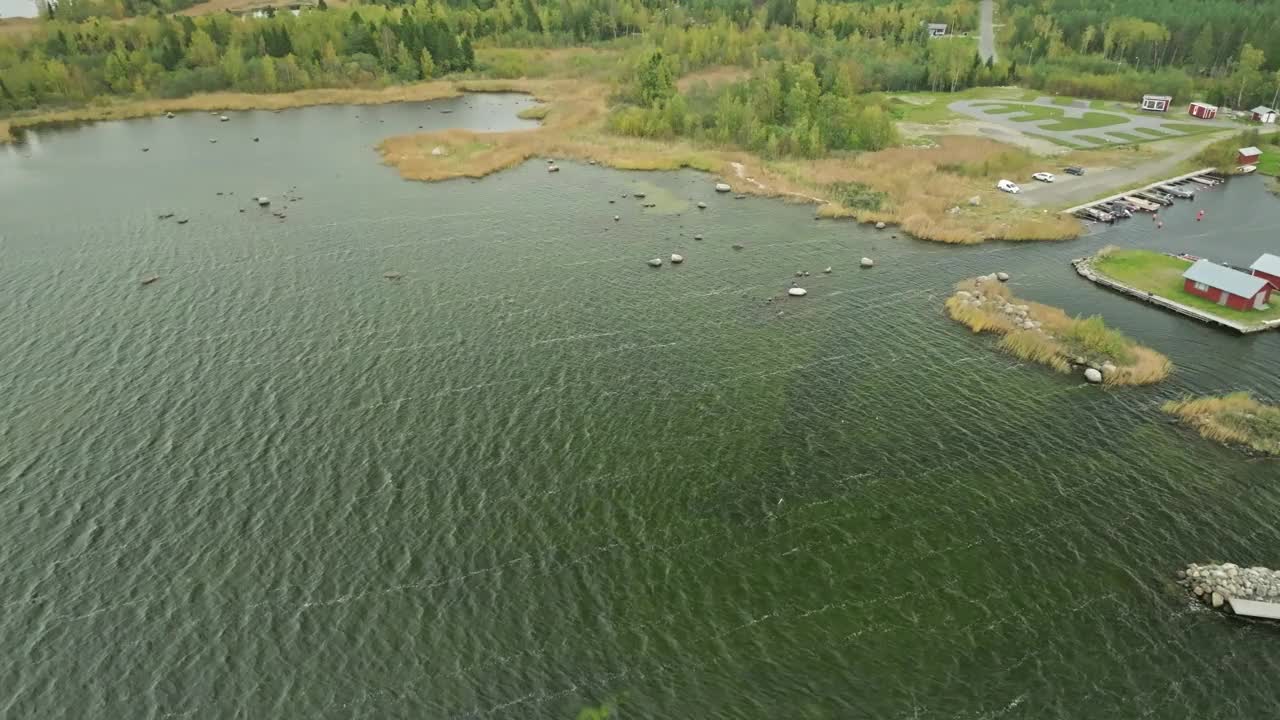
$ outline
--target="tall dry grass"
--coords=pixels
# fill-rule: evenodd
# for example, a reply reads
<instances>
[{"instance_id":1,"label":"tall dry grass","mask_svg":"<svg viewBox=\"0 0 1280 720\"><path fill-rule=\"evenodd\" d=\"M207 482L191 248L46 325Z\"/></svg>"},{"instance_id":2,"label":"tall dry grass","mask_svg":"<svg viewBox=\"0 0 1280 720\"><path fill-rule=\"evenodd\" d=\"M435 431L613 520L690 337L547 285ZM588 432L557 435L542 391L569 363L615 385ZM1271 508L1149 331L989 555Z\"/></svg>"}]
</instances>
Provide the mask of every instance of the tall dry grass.
<instances>
[{"instance_id":1,"label":"tall dry grass","mask_svg":"<svg viewBox=\"0 0 1280 720\"><path fill-rule=\"evenodd\" d=\"M1006 285L994 280L969 279L957 284L957 293L948 298L944 305L949 316L976 332L1002 335L998 348L1020 359L1045 365L1063 373L1071 372L1073 360L1082 356L1089 362L1100 366L1109 360L1116 369L1104 374L1104 383L1118 385L1138 385L1159 382L1170 374L1173 366L1165 356L1135 342L1118 331L1107 327L1100 317L1081 318L1069 316L1059 308L1015 298ZM1027 319L1041 323L1040 328L1027 329L1001 308L1005 304L1026 307ZM976 304L972 299L980 294L983 302Z\"/></svg>"},{"instance_id":2,"label":"tall dry grass","mask_svg":"<svg viewBox=\"0 0 1280 720\"><path fill-rule=\"evenodd\" d=\"M1260 402L1247 392L1238 392L1219 397L1185 398L1181 400L1166 402L1162 407L1163 411L1178 418L1198 431L1202 436L1221 443L1244 446L1256 451L1274 456L1280 456L1280 406L1268 405Z\"/></svg>"}]
</instances>

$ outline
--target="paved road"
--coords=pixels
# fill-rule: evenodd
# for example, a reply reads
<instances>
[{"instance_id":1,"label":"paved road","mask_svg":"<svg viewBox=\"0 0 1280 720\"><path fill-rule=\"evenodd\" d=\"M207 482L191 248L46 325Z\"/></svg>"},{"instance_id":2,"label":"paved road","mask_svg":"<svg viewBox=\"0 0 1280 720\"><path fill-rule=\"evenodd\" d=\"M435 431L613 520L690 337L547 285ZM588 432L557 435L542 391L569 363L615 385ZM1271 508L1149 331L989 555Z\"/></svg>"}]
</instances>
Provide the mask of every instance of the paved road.
<instances>
[{"instance_id":1,"label":"paved road","mask_svg":"<svg viewBox=\"0 0 1280 720\"><path fill-rule=\"evenodd\" d=\"M1183 115L1160 113L1155 113L1148 116L1132 115L1122 112L1100 111L1123 118L1125 122L1104 127L1075 130L1045 130L1041 125L1051 125L1057 122L1056 118L1026 121L1011 120L1010 114L987 113L983 105L998 104L1008 104L1003 101L979 100L963 100L950 103L949 108L954 111L1020 132L1029 132L1068 142L1080 147L1095 147L1099 145L1092 138L1100 139L1105 144L1132 142L1123 138L1112 138L1107 135L1113 132L1125 133L1146 140L1150 139L1145 133L1133 131L1139 128L1147 128L1164 132L1170 137L1179 137L1178 133L1162 128L1162 124L1172 122L1191 123L1224 128L1240 128L1229 121L1203 121ZM1065 118L1078 118L1091 111L1087 105L1062 106L1054 104L1051 98L1042 97L1028 104L1052 107L1063 112Z\"/></svg>"},{"instance_id":2,"label":"paved road","mask_svg":"<svg viewBox=\"0 0 1280 720\"><path fill-rule=\"evenodd\" d=\"M984 62L989 59L996 60L996 54L994 34L994 0L982 0L980 11L980 23L979 52Z\"/></svg>"}]
</instances>

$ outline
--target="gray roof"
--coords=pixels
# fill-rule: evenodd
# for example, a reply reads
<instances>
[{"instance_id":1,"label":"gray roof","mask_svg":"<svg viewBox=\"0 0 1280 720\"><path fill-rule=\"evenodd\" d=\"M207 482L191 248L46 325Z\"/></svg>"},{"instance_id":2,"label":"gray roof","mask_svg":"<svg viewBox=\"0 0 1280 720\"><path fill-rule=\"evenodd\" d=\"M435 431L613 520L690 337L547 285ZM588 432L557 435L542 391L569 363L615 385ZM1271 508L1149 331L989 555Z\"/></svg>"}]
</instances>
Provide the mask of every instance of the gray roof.
<instances>
[{"instance_id":1,"label":"gray roof","mask_svg":"<svg viewBox=\"0 0 1280 720\"><path fill-rule=\"evenodd\" d=\"M1255 146L1248 146L1250 147L1240 148L1238 152L1242 155L1261 155L1262 151Z\"/></svg>"},{"instance_id":2,"label":"gray roof","mask_svg":"<svg viewBox=\"0 0 1280 720\"><path fill-rule=\"evenodd\" d=\"M1250 111L1253 113L1264 114L1276 112L1276 111L1268 107L1264 106L1257 106Z\"/></svg>"},{"instance_id":3,"label":"gray roof","mask_svg":"<svg viewBox=\"0 0 1280 720\"><path fill-rule=\"evenodd\" d=\"M1155 95L1147 94L1142 97L1145 99L1170 100L1172 100L1172 96L1164 95Z\"/></svg>"},{"instance_id":4,"label":"gray roof","mask_svg":"<svg viewBox=\"0 0 1280 720\"><path fill-rule=\"evenodd\" d=\"M1280 257L1267 253L1263 253L1250 267L1251 270L1255 270L1267 273L1271 275L1280 276Z\"/></svg>"},{"instance_id":5,"label":"gray roof","mask_svg":"<svg viewBox=\"0 0 1280 720\"><path fill-rule=\"evenodd\" d=\"M948 26L944 23L928 23L928 28L931 30L938 29L942 30L946 30Z\"/></svg>"},{"instance_id":6,"label":"gray roof","mask_svg":"<svg viewBox=\"0 0 1280 720\"><path fill-rule=\"evenodd\" d=\"M1219 265L1208 260L1200 259L1183 274L1184 278L1216 288L1244 298L1251 298L1269 284L1265 279L1247 274L1231 268Z\"/></svg>"}]
</instances>

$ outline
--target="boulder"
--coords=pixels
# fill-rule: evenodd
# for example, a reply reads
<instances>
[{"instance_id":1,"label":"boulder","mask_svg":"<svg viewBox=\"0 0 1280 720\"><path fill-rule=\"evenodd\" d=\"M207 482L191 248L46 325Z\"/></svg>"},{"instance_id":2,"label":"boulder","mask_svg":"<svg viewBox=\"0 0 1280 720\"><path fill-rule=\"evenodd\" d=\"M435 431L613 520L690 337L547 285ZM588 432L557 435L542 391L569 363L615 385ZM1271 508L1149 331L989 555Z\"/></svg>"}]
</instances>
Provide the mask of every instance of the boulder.
<instances>
[{"instance_id":1,"label":"boulder","mask_svg":"<svg viewBox=\"0 0 1280 720\"><path fill-rule=\"evenodd\" d=\"M996 278L1002 282L1006 282L1010 279L1010 275L1006 272L1001 271L996 273Z\"/></svg>"},{"instance_id":2,"label":"boulder","mask_svg":"<svg viewBox=\"0 0 1280 720\"><path fill-rule=\"evenodd\" d=\"M431 154L433 156L439 157L448 155L448 151L441 146L437 146L432 149Z\"/></svg>"},{"instance_id":3,"label":"boulder","mask_svg":"<svg viewBox=\"0 0 1280 720\"><path fill-rule=\"evenodd\" d=\"M554 165L549 165L547 169L548 173L554 173L559 172L560 168L558 166Z\"/></svg>"},{"instance_id":4,"label":"boulder","mask_svg":"<svg viewBox=\"0 0 1280 720\"><path fill-rule=\"evenodd\" d=\"M1221 608L1225 601L1224 597L1219 592L1215 591L1211 594L1211 603L1212 607L1217 608Z\"/></svg>"},{"instance_id":5,"label":"boulder","mask_svg":"<svg viewBox=\"0 0 1280 720\"><path fill-rule=\"evenodd\" d=\"M173 112L165 112L165 117L169 119L173 119L175 116Z\"/></svg>"},{"instance_id":6,"label":"boulder","mask_svg":"<svg viewBox=\"0 0 1280 720\"><path fill-rule=\"evenodd\" d=\"M1101 372L1093 368L1089 368L1084 371L1084 376L1087 381L1091 383L1101 383L1103 379L1103 376Z\"/></svg>"},{"instance_id":7,"label":"boulder","mask_svg":"<svg viewBox=\"0 0 1280 720\"><path fill-rule=\"evenodd\" d=\"M874 266L874 262L871 258L863 257L860 261L860 266L863 268L870 268Z\"/></svg>"},{"instance_id":8,"label":"boulder","mask_svg":"<svg viewBox=\"0 0 1280 720\"><path fill-rule=\"evenodd\" d=\"M731 246L735 250L740 250L744 249L745 246L741 244L736 243Z\"/></svg>"},{"instance_id":9,"label":"boulder","mask_svg":"<svg viewBox=\"0 0 1280 720\"><path fill-rule=\"evenodd\" d=\"M703 235L701 234L695 234L693 237L694 240L699 241L703 240Z\"/></svg>"},{"instance_id":10,"label":"boulder","mask_svg":"<svg viewBox=\"0 0 1280 720\"><path fill-rule=\"evenodd\" d=\"M616 222L620 221L620 216L616 215L615 215L613 219Z\"/></svg>"},{"instance_id":11,"label":"boulder","mask_svg":"<svg viewBox=\"0 0 1280 720\"><path fill-rule=\"evenodd\" d=\"M212 144L217 142L217 139L213 138L210 138L208 142Z\"/></svg>"},{"instance_id":12,"label":"boulder","mask_svg":"<svg viewBox=\"0 0 1280 720\"><path fill-rule=\"evenodd\" d=\"M886 228L886 223L882 221L877 221L874 226L878 230L882 230Z\"/></svg>"},{"instance_id":13,"label":"boulder","mask_svg":"<svg viewBox=\"0 0 1280 720\"><path fill-rule=\"evenodd\" d=\"M968 203L971 206L981 206L981 200L980 196L973 196L969 198Z\"/></svg>"},{"instance_id":14,"label":"boulder","mask_svg":"<svg viewBox=\"0 0 1280 720\"><path fill-rule=\"evenodd\" d=\"M831 274L833 271L832 267L828 266L823 271L824 274Z\"/></svg>"},{"instance_id":15,"label":"boulder","mask_svg":"<svg viewBox=\"0 0 1280 720\"><path fill-rule=\"evenodd\" d=\"M403 278L403 273L396 271L388 271L383 274L383 278L390 280L397 280Z\"/></svg>"},{"instance_id":16,"label":"boulder","mask_svg":"<svg viewBox=\"0 0 1280 720\"><path fill-rule=\"evenodd\" d=\"M646 197L646 193L642 192L636 192L632 194L632 198L633 197L637 199L645 199Z\"/></svg>"},{"instance_id":17,"label":"boulder","mask_svg":"<svg viewBox=\"0 0 1280 720\"><path fill-rule=\"evenodd\" d=\"M961 211L958 206L954 206L950 208L945 212L951 215L958 215Z\"/></svg>"},{"instance_id":18,"label":"boulder","mask_svg":"<svg viewBox=\"0 0 1280 720\"><path fill-rule=\"evenodd\" d=\"M683 263L684 259L683 255L673 253L670 257L671 264L678 264Z\"/></svg>"},{"instance_id":19,"label":"boulder","mask_svg":"<svg viewBox=\"0 0 1280 720\"><path fill-rule=\"evenodd\" d=\"M795 274L796 277L803 277L804 273L803 271L796 271Z\"/></svg>"},{"instance_id":20,"label":"boulder","mask_svg":"<svg viewBox=\"0 0 1280 720\"><path fill-rule=\"evenodd\" d=\"M229 117L225 115L221 115L219 118L220 122L227 122L229 121Z\"/></svg>"},{"instance_id":21,"label":"boulder","mask_svg":"<svg viewBox=\"0 0 1280 720\"><path fill-rule=\"evenodd\" d=\"M803 288L794 287L788 289L788 295L794 297L802 297L807 295L807 291Z\"/></svg>"},{"instance_id":22,"label":"boulder","mask_svg":"<svg viewBox=\"0 0 1280 720\"><path fill-rule=\"evenodd\" d=\"M257 205L264 207L268 206L271 202L269 198L265 196L260 196L256 198Z\"/></svg>"},{"instance_id":23,"label":"boulder","mask_svg":"<svg viewBox=\"0 0 1280 720\"><path fill-rule=\"evenodd\" d=\"M716 192L722 193L726 193L731 192L732 188L729 184L720 182L722 183L716 183L715 188Z\"/></svg>"},{"instance_id":24,"label":"boulder","mask_svg":"<svg viewBox=\"0 0 1280 720\"><path fill-rule=\"evenodd\" d=\"M704 202L698 202L696 206L700 209L706 209L708 205Z\"/></svg>"},{"instance_id":25,"label":"boulder","mask_svg":"<svg viewBox=\"0 0 1280 720\"><path fill-rule=\"evenodd\" d=\"M662 258L653 258L648 261L648 265L652 267L660 267L663 263Z\"/></svg>"}]
</instances>

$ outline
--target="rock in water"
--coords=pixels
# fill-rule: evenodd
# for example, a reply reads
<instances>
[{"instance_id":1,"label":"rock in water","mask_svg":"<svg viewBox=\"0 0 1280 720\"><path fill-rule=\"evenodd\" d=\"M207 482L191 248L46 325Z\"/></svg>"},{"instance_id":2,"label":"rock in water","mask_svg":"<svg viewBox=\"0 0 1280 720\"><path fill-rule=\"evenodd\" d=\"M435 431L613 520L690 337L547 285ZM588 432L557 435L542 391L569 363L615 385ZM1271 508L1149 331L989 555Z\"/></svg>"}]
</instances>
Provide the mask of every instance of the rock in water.
<instances>
[{"instance_id":1,"label":"rock in water","mask_svg":"<svg viewBox=\"0 0 1280 720\"><path fill-rule=\"evenodd\" d=\"M725 193L731 192L732 189L730 185L726 183L716 183L715 188L716 192Z\"/></svg>"},{"instance_id":2,"label":"rock in water","mask_svg":"<svg viewBox=\"0 0 1280 720\"><path fill-rule=\"evenodd\" d=\"M1099 370L1092 368L1087 368L1084 373L1084 376L1087 381L1091 383L1101 383L1103 379L1103 375Z\"/></svg>"},{"instance_id":3,"label":"rock in water","mask_svg":"<svg viewBox=\"0 0 1280 720\"><path fill-rule=\"evenodd\" d=\"M397 280L403 278L403 273L396 271L388 271L383 274L383 278L390 280Z\"/></svg>"},{"instance_id":4,"label":"rock in water","mask_svg":"<svg viewBox=\"0 0 1280 720\"><path fill-rule=\"evenodd\" d=\"M1211 596L1211 601L1212 607L1217 608L1221 608L1225 601L1224 597L1220 593L1215 591Z\"/></svg>"},{"instance_id":5,"label":"rock in water","mask_svg":"<svg viewBox=\"0 0 1280 720\"><path fill-rule=\"evenodd\" d=\"M871 258L863 257L860 261L860 266L863 268L870 268L874 266L874 262Z\"/></svg>"},{"instance_id":6,"label":"rock in water","mask_svg":"<svg viewBox=\"0 0 1280 720\"><path fill-rule=\"evenodd\" d=\"M560 168L558 166L554 165L550 165L547 169L549 173L554 173L559 172Z\"/></svg>"},{"instance_id":7,"label":"rock in water","mask_svg":"<svg viewBox=\"0 0 1280 720\"><path fill-rule=\"evenodd\" d=\"M694 240L699 241L703 240L704 239L702 234L695 234L694 236Z\"/></svg>"},{"instance_id":8,"label":"rock in water","mask_svg":"<svg viewBox=\"0 0 1280 720\"><path fill-rule=\"evenodd\" d=\"M165 117L169 119L173 119L175 116L173 112L165 112Z\"/></svg>"},{"instance_id":9,"label":"rock in water","mask_svg":"<svg viewBox=\"0 0 1280 720\"><path fill-rule=\"evenodd\" d=\"M648 261L648 265L655 268L660 267L663 263L662 258L654 258Z\"/></svg>"},{"instance_id":10,"label":"rock in water","mask_svg":"<svg viewBox=\"0 0 1280 720\"><path fill-rule=\"evenodd\" d=\"M616 222L620 221L620 216L616 215L615 215L613 219Z\"/></svg>"},{"instance_id":11,"label":"rock in water","mask_svg":"<svg viewBox=\"0 0 1280 720\"><path fill-rule=\"evenodd\" d=\"M734 250L740 250L744 249L745 245L735 243L735 244L731 245Z\"/></svg>"},{"instance_id":12,"label":"rock in water","mask_svg":"<svg viewBox=\"0 0 1280 720\"><path fill-rule=\"evenodd\" d=\"M698 202L696 206L700 209L706 209L708 205L704 202Z\"/></svg>"},{"instance_id":13,"label":"rock in water","mask_svg":"<svg viewBox=\"0 0 1280 720\"><path fill-rule=\"evenodd\" d=\"M795 297L802 297L807 295L807 291L803 288L793 287L788 290L788 295Z\"/></svg>"},{"instance_id":14,"label":"rock in water","mask_svg":"<svg viewBox=\"0 0 1280 720\"><path fill-rule=\"evenodd\" d=\"M875 228L878 230L882 230L886 228L886 224L882 221L879 221L875 223Z\"/></svg>"},{"instance_id":15,"label":"rock in water","mask_svg":"<svg viewBox=\"0 0 1280 720\"><path fill-rule=\"evenodd\" d=\"M1001 271L996 273L996 278L1002 282L1006 282L1010 279L1010 275L1006 272Z\"/></svg>"},{"instance_id":16,"label":"rock in water","mask_svg":"<svg viewBox=\"0 0 1280 720\"><path fill-rule=\"evenodd\" d=\"M832 267L828 266L822 271L826 274L831 274L833 271Z\"/></svg>"},{"instance_id":17,"label":"rock in water","mask_svg":"<svg viewBox=\"0 0 1280 720\"><path fill-rule=\"evenodd\" d=\"M646 193L642 192L636 192L632 194L632 196L637 199L645 199L646 197Z\"/></svg>"},{"instance_id":18,"label":"rock in water","mask_svg":"<svg viewBox=\"0 0 1280 720\"><path fill-rule=\"evenodd\" d=\"M146 275L141 280L141 284L145 286L145 285L149 285L155 282L160 278L156 275Z\"/></svg>"},{"instance_id":19,"label":"rock in water","mask_svg":"<svg viewBox=\"0 0 1280 720\"><path fill-rule=\"evenodd\" d=\"M670 257L671 264L678 264L683 263L684 259L682 255L673 253Z\"/></svg>"},{"instance_id":20,"label":"rock in water","mask_svg":"<svg viewBox=\"0 0 1280 720\"><path fill-rule=\"evenodd\" d=\"M219 118L220 122L225 122L229 121L229 117L225 115L221 115Z\"/></svg>"},{"instance_id":21,"label":"rock in water","mask_svg":"<svg viewBox=\"0 0 1280 720\"><path fill-rule=\"evenodd\" d=\"M260 196L256 198L256 202L263 207L270 205L270 199L265 196Z\"/></svg>"}]
</instances>

